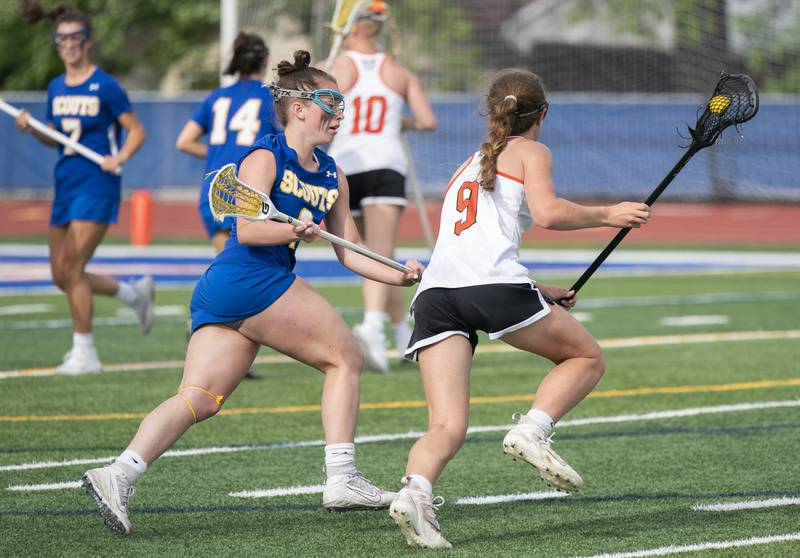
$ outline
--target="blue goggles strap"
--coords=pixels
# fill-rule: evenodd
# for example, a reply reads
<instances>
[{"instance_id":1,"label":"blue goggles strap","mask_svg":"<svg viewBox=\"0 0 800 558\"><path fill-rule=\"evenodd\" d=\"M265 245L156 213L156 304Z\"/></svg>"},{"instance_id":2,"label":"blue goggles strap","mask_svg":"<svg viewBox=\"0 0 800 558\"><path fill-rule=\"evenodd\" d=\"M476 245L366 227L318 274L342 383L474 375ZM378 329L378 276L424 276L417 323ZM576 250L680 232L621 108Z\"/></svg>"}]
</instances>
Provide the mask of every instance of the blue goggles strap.
<instances>
[{"instance_id":1,"label":"blue goggles strap","mask_svg":"<svg viewBox=\"0 0 800 558\"><path fill-rule=\"evenodd\" d=\"M321 89L310 91L284 89L274 84L268 84L269 89L276 101L284 97L289 97L310 100L319 106L325 112L330 115L334 115L344 112L345 104L344 96L338 91L331 89ZM336 106L332 108L322 100L322 96L331 96Z\"/></svg>"}]
</instances>

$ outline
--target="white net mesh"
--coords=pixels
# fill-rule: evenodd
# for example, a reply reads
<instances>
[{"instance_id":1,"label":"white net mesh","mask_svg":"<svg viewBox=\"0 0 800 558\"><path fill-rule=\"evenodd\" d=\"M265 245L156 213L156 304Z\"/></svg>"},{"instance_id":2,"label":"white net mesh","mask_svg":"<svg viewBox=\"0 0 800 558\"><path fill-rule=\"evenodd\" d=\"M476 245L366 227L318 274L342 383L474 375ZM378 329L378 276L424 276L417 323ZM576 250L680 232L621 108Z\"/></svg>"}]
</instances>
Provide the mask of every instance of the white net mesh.
<instances>
[{"instance_id":1,"label":"white net mesh","mask_svg":"<svg viewBox=\"0 0 800 558\"><path fill-rule=\"evenodd\" d=\"M551 108L541 139L553 150L555 183L559 194L575 198L645 197L684 152L688 125L692 125L723 70L751 74L761 90L762 104L759 115L743 127L744 140L732 128L724 133L721 145L700 152L665 194L664 198L699 199L800 199L800 71L800 3L789 0L602 0L466 0L458 1L399 0L389 3L397 23L401 61L420 76L440 121L437 132L408 135L419 179L427 196L439 196L456 166L474 151L486 135L481 100L495 71L505 67L521 67L537 72L547 85ZM330 45L329 23L333 13L334 1L290 0L240 0L239 19L243 29L262 33L272 48L272 66L298 48L310 49L313 61L326 57ZM388 24L384 36L385 50L392 50Z\"/></svg>"}]
</instances>

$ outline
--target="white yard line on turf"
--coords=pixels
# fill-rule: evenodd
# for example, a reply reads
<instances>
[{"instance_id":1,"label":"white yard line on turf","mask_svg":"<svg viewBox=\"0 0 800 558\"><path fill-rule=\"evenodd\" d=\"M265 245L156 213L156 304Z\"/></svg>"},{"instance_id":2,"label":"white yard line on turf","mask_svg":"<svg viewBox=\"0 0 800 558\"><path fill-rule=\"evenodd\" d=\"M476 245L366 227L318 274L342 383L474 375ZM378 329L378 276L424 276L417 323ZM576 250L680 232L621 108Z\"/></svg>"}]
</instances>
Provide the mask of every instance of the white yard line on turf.
<instances>
[{"instance_id":1,"label":"white yard line on turf","mask_svg":"<svg viewBox=\"0 0 800 558\"><path fill-rule=\"evenodd\" d=\"M759 330L755 331L720 332L632 337L600 340L600 347L608 349L680 344L781 339L800 339L800 330L784 330L768 331ZM159 370L183 368L184 360L173 360L169 361L156 361L132 363L110 364L103 366L103 373L130 371ZM55 375L55 367L50 368L34 368L19 370L0 371L0 380L12 378ZM503 343L480 345L477 349L477 354L488 354L517 352L518 350ZM277 354L256 357L254 364L287 363L296 361L284 355ZM388 351L389 357L398 358L398 352L393 349Z\"/></svg>"},{"instance_id":2,"label":"white yard line on turf","mask_svg":"<svg viewBox=\"0 0 800 558\"><path fill-rule=\"evenodd\" d=\"M696 504L692 506L692 510L699 511L724 512L735 511L749 509L757 509L796 505L800 505L800 498L796 498L782 497L763 500L752 500L737 502L710 504Z\"/></svg>"},{"instance_id":3,"label":"white yard line on turf","mask_svg":"<svg viewBox=\"0 0 800 558\"><path fill-rule=\"evenodd\" d=\"M789 408L800 407L800 399L756 403L748 403L680 409L640 414L595 417L560 421L557 428L628 422L637 422L732 412L745 412L768 409ZM177 457L229 453L264 450L289 449L325 446L324 440L309 440L305 441L239 446L205 447L177 450L171 450L164 453L162 457ZM62 461L33 462L14 465L0 465L0 472L62 467L111 462L116 456L85 458ZM413 439L418 439L424 432L411 431L404 433L371 435L357 437L354 443L361 444ZM468 434L505 431L512 425L505 424L501 425L472 427L468 428Z\"/></svg>"},{"instance_id":4,"label":"white yard line on turf","mask_svg":"<svg viewBox=\"0 0 800 558\"><path fill-rule=\"evenodd\" d=\"M448 502L457 505L487 505L499 503L519 501L534 501L565 497L570 495L565 492L550 491L546 492L539 492L512 494L505 495L461 497Z\"/></svg>"},{"instance_id":5,"label":"white yard line on turf","mask_svg":"<svg viewBox=\"0 0 800 558\"><path fill-rule=\"evenodd\" d=\"M46 313L54 311L55 306L53 304L45 303L37 303L33 304L21 304L0 306L0 316L5 316L24 315L38 313Z\"/></svg>"},{"instance_id":6,"label":"white yard line on turf","mask_svg":"<svg viewBox=\"0 0 800 558\"><path fill-rule=\"evenodd\" d=\"M731 318L727 315L684 315L682 316L671 316L663 317L658 321L661 325L669 327L680 327L706 325L713 325L728 324Z\"/></svg>"},{"instance_id":7,"label":"white yard line on turf","mask_svg":"<svg viewBox=\"0 0 800 558\"><path fill-rule=\"evenodd\" d=\"M297 486L282 488L278 488L246 491L234 492L229 493L228 496L240 498L271 498L298 495L317 494L322 493L324 489L324 485L311 485L309 486Z\"/></svg>"},{"instance_id":8,"label":"white yard line on turf","mask_svg":"<svg viewBox=\"0 0 800 558\"><path fill-rule=\"evenodd\" d=\"M615 553L608 553L590 556L584 558L641 558L693 552L699 552L705 550L719 550L742 547L793 541L800 541L800 532L781 535L757 537L728 541L710 542L681 546L669 546L645 550Z\"/></svg>"},{"instance_id":9,"label":"white yard line on turf","mask_svg":"<svg viewBox=\"0 0 800 558\"><path fill-rule=\"evenodd\" d=\"M80 481L69 482L51 483L41 484L11 485L6 488L7 491L29 492L32 491L46 491L66 489L73 489L82 487Z\"/></svg>"}]
</instances>

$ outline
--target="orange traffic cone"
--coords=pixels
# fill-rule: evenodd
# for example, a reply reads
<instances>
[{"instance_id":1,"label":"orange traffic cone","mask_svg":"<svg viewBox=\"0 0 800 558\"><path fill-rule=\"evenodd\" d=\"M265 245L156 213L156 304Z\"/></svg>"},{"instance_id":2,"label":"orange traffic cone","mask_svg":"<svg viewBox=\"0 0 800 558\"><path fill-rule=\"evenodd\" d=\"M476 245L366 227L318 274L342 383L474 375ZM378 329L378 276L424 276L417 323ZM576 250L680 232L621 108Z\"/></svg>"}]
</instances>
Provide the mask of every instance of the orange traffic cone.
<instances>
[{"instance_id":1,"label":"orange traffic cone","mask_svg":"<svg viewBox=\"0 0 800 558\"><path fill-rule=\"evenodd\" d=\"M149 191L143 189L139 189L134 191L131 197L131 227L130 232L131 244L135 246L146 246L150 244L152 232L152 220L153 202L152 197Z\"/></svg>"}]
</instances>

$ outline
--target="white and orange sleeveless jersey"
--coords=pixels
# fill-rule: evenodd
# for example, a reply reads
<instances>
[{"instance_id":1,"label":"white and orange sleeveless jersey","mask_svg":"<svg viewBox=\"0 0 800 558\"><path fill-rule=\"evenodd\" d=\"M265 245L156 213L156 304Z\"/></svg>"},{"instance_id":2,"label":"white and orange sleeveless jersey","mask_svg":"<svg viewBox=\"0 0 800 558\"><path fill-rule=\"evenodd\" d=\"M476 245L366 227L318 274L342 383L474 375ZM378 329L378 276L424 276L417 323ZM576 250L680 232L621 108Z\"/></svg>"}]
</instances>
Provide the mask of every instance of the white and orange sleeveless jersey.
<instances>
[{"instance_id":1,"label":"white and orange sleeveless jersey","mask_svg":"<svg viewBox=\"0 0 800 558\"><path fill-rule=\"evenodd\" d=\"M482 156L478 151L468 161L465 167L451 181L446 191L441 213L439 233L430 262L422 277L417 296L426 289L439 287L453 288L500 283L513 284L532 283L527 268L519 262L519 250L522 235L533 223L527 203L522 179L501 172L497 173L494 190L490 192L481 189L478 184L479 164Z\"/></svg>"},{"instance_id":2,"label":"white and orange sleeveless jersey","mask_svg":"<svg viewBox=\"0 0 800 558\"><path fill-rule=\"evenodd\" d=\"M386 84L380 75L386 59L385 53L364 54L346 50L343 54L351 60L357 72L357 77L353 86L344 92L346 104L343 120L328 152L347 175L382 169L394 170L405 176L407 172L407 164L401 144L401 118L405 100L403 95Z\"/></svg>"}]
</instances>

